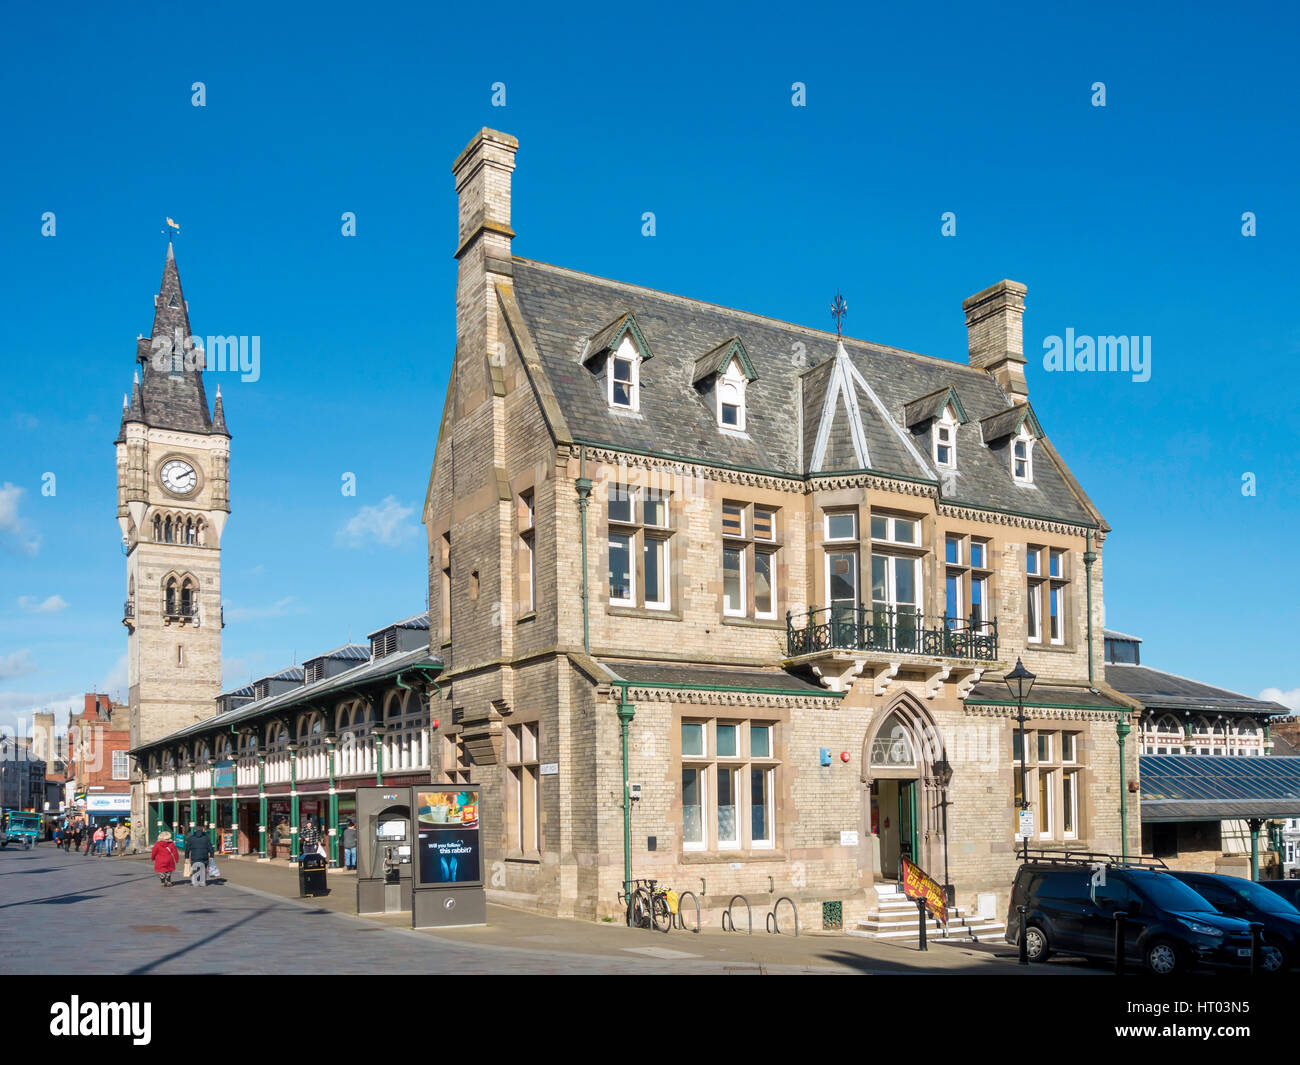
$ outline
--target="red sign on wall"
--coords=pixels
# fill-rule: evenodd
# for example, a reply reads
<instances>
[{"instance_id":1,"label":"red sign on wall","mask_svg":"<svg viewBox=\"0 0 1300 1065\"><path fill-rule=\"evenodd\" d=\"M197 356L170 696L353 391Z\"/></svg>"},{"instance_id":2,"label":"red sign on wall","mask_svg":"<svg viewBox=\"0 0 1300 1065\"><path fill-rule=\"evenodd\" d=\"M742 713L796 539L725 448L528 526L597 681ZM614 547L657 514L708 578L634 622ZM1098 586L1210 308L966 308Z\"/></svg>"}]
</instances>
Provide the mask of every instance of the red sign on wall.
<instances>
[{"instance_id":1,"label":"red sign on wall","mask_svg":"<svg viewBox=\"0 0 1300 1065\"><path fill-rule=\"evenodd\" d=\"M947 922L947 906L943 886L927 874L918 866L905 857L900 859L904 895L911 899L924 899L927 910L935 920L946 926Z\"/></svg>"}]
</instances>

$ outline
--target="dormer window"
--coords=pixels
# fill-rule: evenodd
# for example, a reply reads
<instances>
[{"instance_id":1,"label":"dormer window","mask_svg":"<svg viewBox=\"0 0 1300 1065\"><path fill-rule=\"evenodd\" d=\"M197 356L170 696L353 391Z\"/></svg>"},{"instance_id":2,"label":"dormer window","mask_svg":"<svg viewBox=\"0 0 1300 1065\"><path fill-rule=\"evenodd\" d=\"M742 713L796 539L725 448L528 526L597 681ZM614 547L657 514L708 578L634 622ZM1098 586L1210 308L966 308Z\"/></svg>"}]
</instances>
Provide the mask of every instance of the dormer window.
<instances>
[{"instance_id":1,"label":"dormer window","mask_svg":"<svg viewBox=\"0 0 1300 1065\"><path fill-rule=\"evenodd\" d=\"M610 352L607 371L608 387L608 402L612 406L635 411L639 409L639 368L640 358L635 346L630 337L625 336L617 348Z\"/></svg>"},{"instance_id":2,"label":"dormer window","mask_svg":"<svg viewBox=\"0 0 1300 1065\"><path fill-rule=\"evenodd\" d=\"M1032 456L1033 438L1024 426L1012 441L1011 456L1011 470L1014 481L1019 484L1033 484Z\"/></svg>"},{"instance_id":3,"label":"dormer window","mask_svg":"<svg viewBox=\"0 0 1300 1065\"><path fill-rule=\"evenodd\" d=\"M745 392L747 378L734 358L730 363L726 372L719 379L717 385L717 420L719 427L744 432L746 427Z\"/></svg>"},{"instance_id":4,"label":"dormer window","mask_svg":"<svg viewBox=\"0 0 1300 1065\"><path fill-rule=\"evenodd\" d=\"M946 406L940 419L935 423L934 434L934 460L937 466L947 469L956 469L956 436L958 423L951 406Z\"/></svg>"}]
</instances>

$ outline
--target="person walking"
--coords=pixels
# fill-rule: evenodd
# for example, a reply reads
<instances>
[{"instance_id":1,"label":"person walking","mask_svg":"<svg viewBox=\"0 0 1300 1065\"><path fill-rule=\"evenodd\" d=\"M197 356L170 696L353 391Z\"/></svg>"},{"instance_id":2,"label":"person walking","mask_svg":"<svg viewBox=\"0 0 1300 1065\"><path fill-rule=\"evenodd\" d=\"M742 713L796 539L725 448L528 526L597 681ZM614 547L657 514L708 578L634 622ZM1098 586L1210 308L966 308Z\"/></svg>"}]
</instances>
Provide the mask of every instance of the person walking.
<instances>
[{"instance_id":1,"label":"person walking","mask_svg":"<svg viewBox=\"0 0 1300 1065\"><path fill-rule=\"evenodd\" d=\"M83 856L89 856L92 852L94 845L95 827L92 823L88 822L84 834L84 847Z\"/></svg>"},{"instance_id":2,"label":"person walking","mask_svg":"<svg viewBox=\"0 0 1300 1065\"><path fill-rule=\"evenodd\" d=\"M309 817L303 825L299 834L300 846L300 856L316 852L319 842L319 831L315 823L314 817Z\"/></svg>"},{"instance_id":3,"label":"person walking","mask_svg":"<svg viewBox=\"0 0 1300 1065\"><path fill-rule=\"evenodd\" d=\"M344 868L351 871L356 869L358 834L354 820L350 819L342 834L341 842L344 854Z\"/></svg>"},{"instance_id":4,"label":"person walking","mask_svg":"<svg viewBox=\"0 0 1300 1065\"><path fill-rule=\"evenodd\" d=\"M118 857L124 856L127 852L129 844L130 830L123 822L119 822L114 829L115 850Z\"/></svg>"},{"instance_id":5,"label":"person walking","mask_svg":"<svg viewBox=\"0 0 1300 1065\"><path fill-rule=\"evenodd\" d=\"M97 856L102 856L104 852L106 833L105 829L103 825L98 825L94 833L93 840L93 853Z\"/></svg>"},{"instance_id":6,"label":"person walking","mask_svg":"<svg viewBox=\"0 0 1300 1065\"><path fill-rule=\"evenodd\" d=\"M186 842L187 855L190 862L190 870L191 882L194 886L206 886L208 862L212 856L211 842L208 833L200 826L196 825Z\"/></svg>"},{"instance_id":7,"label":"person walking","mask_svg":"<svg viewBox=\"0 0 1300 1065\"><path fill-rule=\"evenodd\" d=\"M166 887L172 886L172 875L180 860L180 855L172 839L171 833L165 831L160 833L158 841L154 844L151 853L155 871L159 876L161 886Z\"/></svg>"}]
</instances>

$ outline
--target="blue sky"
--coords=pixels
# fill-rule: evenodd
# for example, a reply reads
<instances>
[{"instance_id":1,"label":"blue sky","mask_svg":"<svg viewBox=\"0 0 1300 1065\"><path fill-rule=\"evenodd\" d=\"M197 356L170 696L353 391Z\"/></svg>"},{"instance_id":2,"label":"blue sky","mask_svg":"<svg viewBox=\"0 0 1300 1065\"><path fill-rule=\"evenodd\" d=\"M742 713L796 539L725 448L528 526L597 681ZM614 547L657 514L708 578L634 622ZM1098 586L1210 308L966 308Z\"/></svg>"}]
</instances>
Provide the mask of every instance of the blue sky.
<instances>
[{"instance_id":1,"label":"blue sky","mask_svg":"<svg viewBox=\"0 0 1300 1065\"><path fill-rule=\"evenodd\" d=\"M0 719L124 681L124 568L115 516L114 434L164 262L163 216L181 222L177 256L195 333L261 336L261 379L220 376L232 438L232 514L223 539L226 685L238 684L424 608L427 566L419 518L454 341L455 207L450 161L483 124L520 138L513 213L516 253L822 328L837 287L847 295L847 334L964 361L962 298L1005 276L1029 285L1025 337L1030 397L1051 438L1113 527L1103 557L1108 625L1145 636L1144 662L1253 694L1272 687L1300 700L1300 656L1294 652L1297 419L1291 385L1299 352L1295 13L1189 3L1145 12L1100 3L1066 14L1030 5L931 5L922 12L784 4L716 15L693 7L493 6L314 5L13 9L0 50L2 346L9 365L0 412ZM1044 372L1042 339L1065 332L1151 336L1151 379ZM357 237L340 236L342 212L356 212ZM791 106L793 82L806 84L806 107ZM641 236L643 212L656 213L656 236ZM193 82L205 83L206 107L191 106ZM41 236L43 212L55 212L56 236ZM1242 236L1242 213L1254 212L1258 235ZM357 475L356 497L339 492L345 472ZM939 232L946 211L956 213L956 237ZM1105 83L1106 107L1093 107L1093 82ZM495 82L505 83L505 107L491 106Z\"/></svg>"}]
</instances>

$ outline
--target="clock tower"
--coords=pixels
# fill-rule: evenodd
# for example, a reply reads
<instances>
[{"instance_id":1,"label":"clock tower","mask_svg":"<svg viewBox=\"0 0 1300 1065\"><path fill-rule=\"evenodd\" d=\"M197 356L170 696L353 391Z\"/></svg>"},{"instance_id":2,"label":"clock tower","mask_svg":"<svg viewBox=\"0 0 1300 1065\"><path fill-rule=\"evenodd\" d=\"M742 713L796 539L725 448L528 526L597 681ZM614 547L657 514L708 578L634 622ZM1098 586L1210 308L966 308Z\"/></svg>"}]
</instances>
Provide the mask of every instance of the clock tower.
<instances>
[{"instance_id":1,"label":"clock tower","mask_svg":"<svg viewBox=\"0 0 1300 1065\"><path fill-rule=\"evenodd\" d=\"M221 611L220 542L229 509L228 470L230 435L226 429L219 387L211 416L203 382L204 352L191 335L187 304L182 293L173 247L169 244L150 337L138 337L135 380L129 400L124 396L121 428L116 440L117 511L126 563L126 595L123 621L128 633L129 722L131 746L167 735L213 714L221 682ZM143 795L139 786L133 787L133 826L143 826Z\"/></svg>"}]
</instances>

